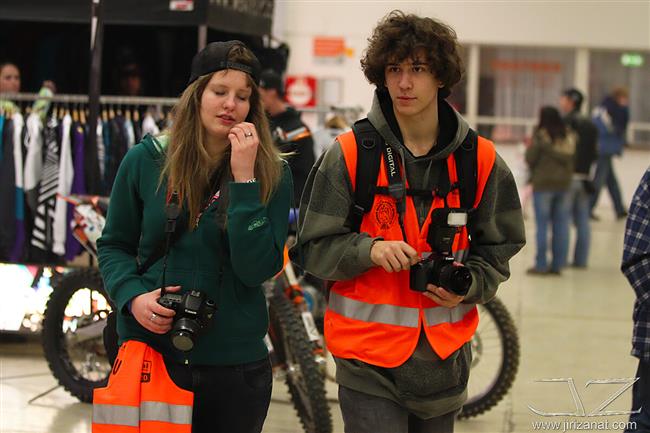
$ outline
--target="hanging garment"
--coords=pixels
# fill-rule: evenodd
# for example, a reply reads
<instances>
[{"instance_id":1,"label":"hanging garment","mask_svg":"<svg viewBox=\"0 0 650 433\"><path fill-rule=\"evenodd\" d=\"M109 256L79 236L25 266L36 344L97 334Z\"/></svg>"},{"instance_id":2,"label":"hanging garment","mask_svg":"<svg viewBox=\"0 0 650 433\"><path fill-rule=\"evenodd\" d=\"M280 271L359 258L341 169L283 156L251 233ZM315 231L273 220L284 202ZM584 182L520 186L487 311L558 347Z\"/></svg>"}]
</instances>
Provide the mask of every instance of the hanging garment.
<instances>
[{"instance_id":1,"label":"hanging garment","mask_svg":"<svg viewBox=\"0 0 650 433\"><path fill-rule=\"evenodd\" d=\"M26 197L27 205L33 214L36 212L39 195L39 185L43 172L43 122L38 114L33 113L28 116L26 123L26 131L23 143L27 149L27 153L24 164L24 188L27 198Z\"/></svg>"},{"instance_id":2,"label":"hanging garment","mask_svg":"<svg viewBox=\"0 0 650 433\"><path fill-rule=\"evenodd\" d=\"M59 162L58 183L56 191L58 195L69 196L74 172L72 157L71 138L72 117L67 113L62 120L61 142ZM68 203L62 198L56 198L55 203L55 209L53 225L53 241L52 250L56 255L63 256L65 253L66 228Z\"/></svg>"},{"instance_id":3,"label":"hanging garment","mask_svg":"<svg viewBox=\"0 0 650 433\"><path fill-rule=\"evenodd\" d=\"M109 178L111 159L111 127L109 121L102 121L102 132L104 148L104 158L99 160L100 165L103 165L103 193L107 195L110 191L109 187L110 187L108 179Z\"/></svg>"},{"instance_id":4,"label":"hanging garment","mask_svg":"<svg viewBox=\"0 0 650 433\"><path fill-rule=\"evenodd\" d=\"M42 176L40 184L38 200L32 233L31 245L39 250L47 252L51 251L52 241L52 230L56 198L56 192L58 187L59 165L59 156L58 125L58 121L55 117L51 117L48 122L45 130L46 156L42 172Z\"/></svg>"},{"instance_id":5,"label":"hanging garment","mask_svg":"<svg viewBox=\"0 0 650 433\"><path fill-rule=\"evenodd\" d=\"M126 118L124 122L124 126L126 134L127 140L127 148L130 150L136 144L135 137L135 133L133 123L131 119L127 118Z\"/></svg>"},{"instance_id":6,"label":"hanging garment","mask_svg":"<svg viewBox=\"0 0 650 433\"><path fill-rule=\"evenodd\" d=\"M3 205L0 208L0 261L8 261L12 249L15 241L15 171L13 149L13 122L11 118L5 118L2 139L3 144L0 165L0 201Z\"/></svg>"},{"instance_id":7,"label":"hanging garment","mask_svg":"<svg viewBox=\"0 0 650 433\"><path fill-rule=\"evenodd\" d=\"M23 139L24 120L22 115L18 112L12 116L14 130L12 139L15 173L15 241L9 257L11 262L20 262L24 255L25 240L26 236L25 229L25 197L23 188L24 184L23 159Z\"/></svg>"},{"instance_id":8,"label":"hanging garment","mask_svg":"<svg viewBox=\"0 0 650 433\"><path fill-rule=\"evenodd\" d=\"M97 136L97 147L98 157L100 176L102 183L103 184L105 170L104 159L105 161L105 147L103 129L103 123L100 117L97 122L97 128L96 132Z\"/></svg>"},{"instance_id":9,"label":"hanging garment","mask_svg":"<svg viewBox=\"0 0 650 433\"><path fill-rule=\"evenodd\" d=\"M85 131L82 124L78 123L72 127L73 170L73 177L70 194L86 194L85 182L84 161ZM71 222L74 214L74 205L67 203L68 208L66 226L67 231L65 245L65 259L69 261L73 259L82 252L83 248L81 244L72 236Z\"/></svg>"},{"instance_id":10,"label":"hanging garment","mask_svg":"<svg viewBox=\"0 0 650 433\"><path fill-rule=\"evenodd\" d=\"M160 134L160 130L155 121L152 115L148 112L143 118L142 127L142 132L143 136L149 134L153 136L156 136Z\"/></svg>"},{"instance_id":11,"label":"hanging garment","mask_svg":"<svg viewBox=\"0 0 650 433\"><path fill-rule=\"evenodd\" d=\"M3 132L5 120L5 118L4 114L0 114L0 162L3 160L1 160L3 153Z\"/></svg>"}]
</instances>

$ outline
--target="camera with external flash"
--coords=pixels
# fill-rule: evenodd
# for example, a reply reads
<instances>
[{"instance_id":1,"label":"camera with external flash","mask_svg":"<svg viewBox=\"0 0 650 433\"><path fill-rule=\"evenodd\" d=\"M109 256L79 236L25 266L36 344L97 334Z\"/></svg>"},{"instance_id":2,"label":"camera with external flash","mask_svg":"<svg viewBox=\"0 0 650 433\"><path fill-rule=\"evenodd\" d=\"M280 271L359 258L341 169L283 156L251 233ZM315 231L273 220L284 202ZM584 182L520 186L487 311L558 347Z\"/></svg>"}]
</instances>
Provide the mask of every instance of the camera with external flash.
<instances>
[{"instance_id":1,"label":"camera with external flash","mask_svg":"<svg viewBox=\"0 0 650 433\"><path fill-rule=\"evenodd\" d=\"M425 292L427 284L433 284L461 296L465 296L468 292L472 282L472 275L466 267L455 265L452 247L456 233L467 224L467 212L456 209L437 209L432 212L430 228L427 237L427 241L432 249L431 254L410 268L410 288L415 291Z\"/></svg>"},{"instance_id":2,"label":"camera with external flash","mask_svg":"<svg viewBox=\"0 0 650 433\"><path fill-rule=\"evenodd\" d=\"M211 321L216 310L216 304L203 293L197 290L191 290L183 294L167 293L158 299L158 303L164 307L176 311L171 331L171 340L174 347L179 350L185 352L191 351L194 347L197 336L210 325Z\"/></svg>"}]
</instances>

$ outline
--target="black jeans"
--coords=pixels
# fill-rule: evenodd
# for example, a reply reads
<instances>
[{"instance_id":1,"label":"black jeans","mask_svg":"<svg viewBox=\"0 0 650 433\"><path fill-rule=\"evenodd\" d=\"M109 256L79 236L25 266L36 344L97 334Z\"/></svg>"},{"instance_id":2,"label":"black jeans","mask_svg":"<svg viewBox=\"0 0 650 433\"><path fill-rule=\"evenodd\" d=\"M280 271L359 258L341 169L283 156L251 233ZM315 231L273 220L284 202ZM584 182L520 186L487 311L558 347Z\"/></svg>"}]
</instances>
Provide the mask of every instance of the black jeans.
<instances>
[{"instance_id":1,"label":"black jeans","mask_svg":"<svg viewBox=\"0 0 650 433\"><path fill-rule=\"evenodd\" d=\"M441 416L428 419L421 419L391 400L359 392L339 385L339 400L345 428L345 433L453 433L456 412L449 413Z\"/></svg>"},{"instance_id":2,"label":"black jeans","mask_svg":"<svg viewBox=\"0 0 650 433\"><path fill-rule=\"evenodd\" d=\"M185 366L166 361L166 366L171 379L180 387L194 392L194 398L192 422L192 433L260 433L267 415L271 397L272 383L272 371L269 358L250 363L232 366Z\"/></svg>"},{"instance_id":3,"label":"black jeans","mask_svg":"<svg viewBox=\"0 0 650 433\"><path fill-rule=\"evenodd\" d=\"M639 378L633 385L633 397L631 410L634 411L641 409L641 412L637 414L631 414L629 420L632 424L631 428L626 429L625 433L637 432L638 433L650 433L650 362L645 362L640 360L636 376Z\"/></svg>"}]
</instances>

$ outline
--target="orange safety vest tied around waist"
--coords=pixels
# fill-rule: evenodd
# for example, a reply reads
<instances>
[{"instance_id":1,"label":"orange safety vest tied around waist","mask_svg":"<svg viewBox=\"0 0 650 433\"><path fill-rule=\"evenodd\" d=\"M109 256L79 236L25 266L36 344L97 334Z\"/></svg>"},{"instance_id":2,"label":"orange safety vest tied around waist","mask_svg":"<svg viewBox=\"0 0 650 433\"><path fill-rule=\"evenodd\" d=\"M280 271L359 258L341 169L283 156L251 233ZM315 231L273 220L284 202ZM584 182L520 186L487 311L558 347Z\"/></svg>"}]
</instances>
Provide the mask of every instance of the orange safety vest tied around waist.
<instances>
[{"instance_id":1,"label":"orange safety vest tied around waist","mask_svg":"<svg viewBox=\"0 0 650 433\"><path fill-rule=\"evenodd\" d=\"M445 359L472 338L478 324L478 314L475 304L460 304L453 308L440 306L420 293L409 289L409 271L388 273L381 267L375 267L353 279L335 282L331 289L325 319L325 338L328 348L335 357L350 359L357 359L370 364L388 368L399 366L411 356L415 349L423 326L428 342L441 359ZM363 216L359 232L366 232L372 237L381 237L385 240L404 240L398 217L395 199L388 195L375 193L372 209ZM435 195L423 227L419 227L418 218L412 197L407 195L404 216L404 230L409 244L420 254L432 251L426 240L433 209L444 207L444 200ZM473 208L477 208L496 158L496 152L492 143L478 136L477 153L477 176L476 195ZM350 131L338 137L353 188L356 184L357 146L354 133ZM464 226L456 236L452 248L456 261L463 262L469 253L469 242L467 230ZM451 185L457 182L456 162L452 153L446 160ZM384 160L382 157L376 186L388 187L388 177ZM447 203L450 208L460 208L460 193L457 187L447 195Z\"/></svg>"},{"instance_id":2,"label":"orange safety vest tied around waist","mask_svg":"<svg viewBox=\"0 0 650 433\"><path fill-rule=\"evenodd\" d=\"M138 341L129 340L121 346L112 370L107 387L95 389L93 397L93 412L92 433L191 433L192 421L193 393L178 387L168 375L162 355L146 344Z\"/></svg>"}]
</instances>

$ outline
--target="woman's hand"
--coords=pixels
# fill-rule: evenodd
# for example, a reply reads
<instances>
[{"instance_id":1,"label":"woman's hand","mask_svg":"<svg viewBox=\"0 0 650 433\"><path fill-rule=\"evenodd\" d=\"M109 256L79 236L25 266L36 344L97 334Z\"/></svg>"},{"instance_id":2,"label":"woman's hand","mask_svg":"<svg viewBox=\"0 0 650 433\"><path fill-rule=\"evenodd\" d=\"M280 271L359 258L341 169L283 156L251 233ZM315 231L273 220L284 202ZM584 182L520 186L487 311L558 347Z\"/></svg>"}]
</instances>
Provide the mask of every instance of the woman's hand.
<instances>
[{"instance_id":1,"label":"woman's hand","mask_svg":"<svg viewBox=\"0 0 650 433\"><path fill-rule=\"evenodd\" d=\"M233 126L228 135L231 145L231 169L235 182L245 182L255 177L254 169L259 143L259 138L254 124L247 122L243 122Z\"/></svg>"},{"instance_id":2,"label":"woman's hand","mask_svg":"<svg viewBox=\"0 0 650 433\"><path fill-rule=\"evenodd\" d=\"M138 296L133 299L131 305L131 313L140 324L146 329L157 334L166 334L171 328L175 311L164 307L156 302L161 295L161 288ZM180 290L181 286L168 286L165 291L172 292L176 292Z\"/></svg>"}]
</instances>

